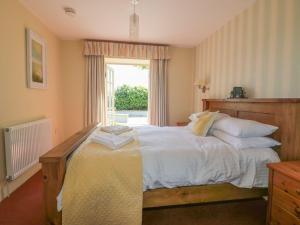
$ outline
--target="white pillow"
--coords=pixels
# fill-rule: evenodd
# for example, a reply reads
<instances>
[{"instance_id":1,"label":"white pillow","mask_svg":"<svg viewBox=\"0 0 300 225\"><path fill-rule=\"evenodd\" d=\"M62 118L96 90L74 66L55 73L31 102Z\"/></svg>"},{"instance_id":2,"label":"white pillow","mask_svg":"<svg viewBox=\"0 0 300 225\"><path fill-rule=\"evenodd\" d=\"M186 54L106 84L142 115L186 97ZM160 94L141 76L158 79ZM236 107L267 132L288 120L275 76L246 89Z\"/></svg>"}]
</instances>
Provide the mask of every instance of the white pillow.
<instances>
[{"instance_id":1,"label":"white pillow","mask_svg":"<svg viewBox=\"0 0 300 225\"><path fill-rule=\"evenodd\" d=\"M204 114L208 112L209 111L203 111L205 112L200 112L191 114L189 117L189 119L191 122L190 121L186 127L188 129L192 130L193 128L193 127L199 118L200 117ZM216 121L226 117L229 117L229 115L222 113L220 113L218 112L216 117L214 121Z\"/></svg>"},{"instance_id":2,"label":"white pillow","mask_svg":"<svg viewBox=\"0 0 300 225\"><path fill-rule=\"evenodd\" d=\"M205 112L200 112L191 114L188 119L190 120L190 121L186 127L188 129L192 130L197 121L201 115L205 114L207 111L203 111Z\"/></svg>"},{"instance_id":3,"label":"white pillow","mask_svg":"<svg viewBox=\"0 0 300 225\"><path fill-rule=\"evenodd\" d=\"M216 117L215 121L228 117L231 117L227 114L218 112Z\"/></svg>"},{"instance_id":4,"label":"white pillow","mask_svg":"<svg viewBox=\"0 0 300 225\"><path fill-rule=\"evenodd\" d=\"M194 120L190 121L187 125L186 128L192 130L194 125L196 124L196 120Z\"/></svg>"},{"instance_id":5,"label":"white pillow","mask_svg":"<svg viewBox=\"0 0 300 225\"><path fill-rule=\"evenodd\" d=\"M212 129L215 129L223 131L233 136L237 137L241 137L245 138L250 137L260 137L269 135L276 131L279 128L274 126L261 123L256 121L240 119L231 117L227 117L216 121L215 122L212 127Z\"/></svg>"},{"instance_id":6,"label":"white pillow","mask_svg":"<svg viewBox=\"0 0 300 225\"><path fill-rule=\"evenodd\" d=\"M188 119L192 121L196 121L195 120L197 121L199 117L209 111L203 111L205 112L200 112L191 114ZM223 113L219 113L218 111L215 121L221 119L225 117L229 117L229 115Z\"/></svg>"},{"instance_id":7,"label":"white pillow","mask_svg":"<svg viewBox=\"0 0 300 225\"><path fill-rule=\"evenodd\" d=\"M280 143L275 140L271 138L265 137L257 137L241 138L235 137L228 134L222 131L218 130L213 130L212 134L216 137L231 145L237 149L241 149L258 148L269 148L280 145L282 144Z\"/></svg>"},{"instance_id":8,"label":"white pillow","mask_svg":"<svg viewBox=\"0 0 300 225\"><path fill-rule=\"evenodd\" d=\"M198 119L198 117L207 112L205 111L203 112L193 113L187 118L191 121L199 120Z\"/></svg>"}]
</instances>

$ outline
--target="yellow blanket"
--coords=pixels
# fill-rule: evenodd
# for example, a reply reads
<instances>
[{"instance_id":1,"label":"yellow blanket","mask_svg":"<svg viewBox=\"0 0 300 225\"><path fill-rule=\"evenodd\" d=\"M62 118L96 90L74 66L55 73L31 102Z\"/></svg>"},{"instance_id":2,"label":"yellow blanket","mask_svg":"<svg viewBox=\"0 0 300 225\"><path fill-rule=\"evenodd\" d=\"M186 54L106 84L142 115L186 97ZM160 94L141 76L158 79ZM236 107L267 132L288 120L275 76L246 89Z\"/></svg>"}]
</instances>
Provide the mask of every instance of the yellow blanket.
<instances>
[{"instance_id":1,"label":"yellow blanket","mask_svg":"<svg viewBox=\"0 0 300 225\"><path fill-rule=\"evenodd\" d=\"M100 144L88 142L83 144L70 160L66 174L64 184L62 206L63 204L62 217L62 225L142 225L142 200L143 196L142 177L142 166L138 140L136 139L119 150L111 150Z\"/></svg>"}]
</instances>

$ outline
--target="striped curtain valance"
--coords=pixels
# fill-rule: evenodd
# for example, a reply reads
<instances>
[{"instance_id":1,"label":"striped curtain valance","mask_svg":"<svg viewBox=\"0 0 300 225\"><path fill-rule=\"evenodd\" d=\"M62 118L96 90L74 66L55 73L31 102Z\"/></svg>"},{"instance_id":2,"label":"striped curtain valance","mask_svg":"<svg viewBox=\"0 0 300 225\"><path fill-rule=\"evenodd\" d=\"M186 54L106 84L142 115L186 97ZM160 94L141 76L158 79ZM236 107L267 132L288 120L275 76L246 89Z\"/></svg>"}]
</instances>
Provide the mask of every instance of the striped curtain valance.
<instances>
[{"instance_id":1,"label":"striped curtain valance","mask_svg":"<svg viewBox=\"0 0 300 225\"><path fill-rule=\"evenodd\" d=\"M169 59L169 46L157 45L139 44L115 42L99 41L85 41L84 50L84 56L99 56L112 57L127 58L150 59Z\"/></svg>"}]
</instances>

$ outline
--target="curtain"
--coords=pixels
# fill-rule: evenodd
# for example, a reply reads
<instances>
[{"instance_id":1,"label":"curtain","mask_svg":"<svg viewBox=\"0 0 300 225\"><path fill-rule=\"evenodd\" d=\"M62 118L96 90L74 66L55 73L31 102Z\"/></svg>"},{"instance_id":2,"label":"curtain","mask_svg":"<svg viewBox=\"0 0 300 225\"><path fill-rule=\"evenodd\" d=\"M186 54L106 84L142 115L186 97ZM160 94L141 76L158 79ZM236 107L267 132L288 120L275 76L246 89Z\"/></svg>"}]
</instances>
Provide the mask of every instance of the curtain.
<instances>
[{"instance_id":1,"label":"curtain","mask_svg":"<svg viewBox=\"0 0 300 225\"><path fill-rule=\"evenodd\" d=\"M86 56L86 90L85 125L87 126L91 124L100 122L105 125L106 123L106 102L105 79L105 71L104 56Z\"/></svg>"},{"instance_id":2,"label":"curtain","mask_svg":"<svg viewBox=\"0 0 300 225\"><path fill-rule=\"evenodd\" d=\"M85 41L84 51L84 55L87 56L93 55L95 56L116 57L126 58L149 59L169 59L169 47L165 45L153 45L149 44L129 43L114 42L104 41Z\"/></svg>"},{"instance_id":3,"label":"curtain","mask_svg":"<svg viewBox=\"0 0 300 225\"><path fill-rule=\"evenodd\" d=\"M151 60L150 65L150 83L149 106L149 112L150 119L149 121L151 125L162 126L166 126L167 124L167 76L168 60L158 59L160 60Z\"/></svg>"},{"instance_id":4,"label":"curtain","mask_svg":"<svg viewBox=\"0 0 300 225\"><path fill-rule=\"evenodd\" d=\"M86 74L87 78L86 91L86 98L85 125L101 122L104 125L106 125L107 100L106 95L105 72L104 57L119 57L143 59L151 59L150 72L150 83L149 106L150 124L159 126L163 126L167 125L167 64L169 57L169 46L163 45L157 45L134 43L111 42L107 41L92 41L86 40L84 48L84 55L86 59L86 67L87 69Z\"/></svg>"}]
</instances>

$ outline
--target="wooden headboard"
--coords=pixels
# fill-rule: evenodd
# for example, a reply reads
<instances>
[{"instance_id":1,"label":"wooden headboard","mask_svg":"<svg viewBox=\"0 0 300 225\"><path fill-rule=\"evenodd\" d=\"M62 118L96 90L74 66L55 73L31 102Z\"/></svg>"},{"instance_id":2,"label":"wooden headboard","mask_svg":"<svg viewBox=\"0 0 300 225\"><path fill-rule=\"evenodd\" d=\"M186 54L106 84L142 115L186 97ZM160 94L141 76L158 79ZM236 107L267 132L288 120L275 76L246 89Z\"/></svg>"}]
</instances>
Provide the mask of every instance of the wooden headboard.
<instances>
[{"instance_id":1,"label":"wooden headboard","mask_svg":"<svg viewBox=\"0 0 300 225\"><path fill-rule=\"evenodd\" d=\"M280 159L284 161L291 160L296 160L300 159L300 99L203 99L203 110L218 111L228 114L233 117L253 120L272 125L278 126L280 128L273 134L273 138L283 143L279 150Z\"/></svg>"}]
</instances>

